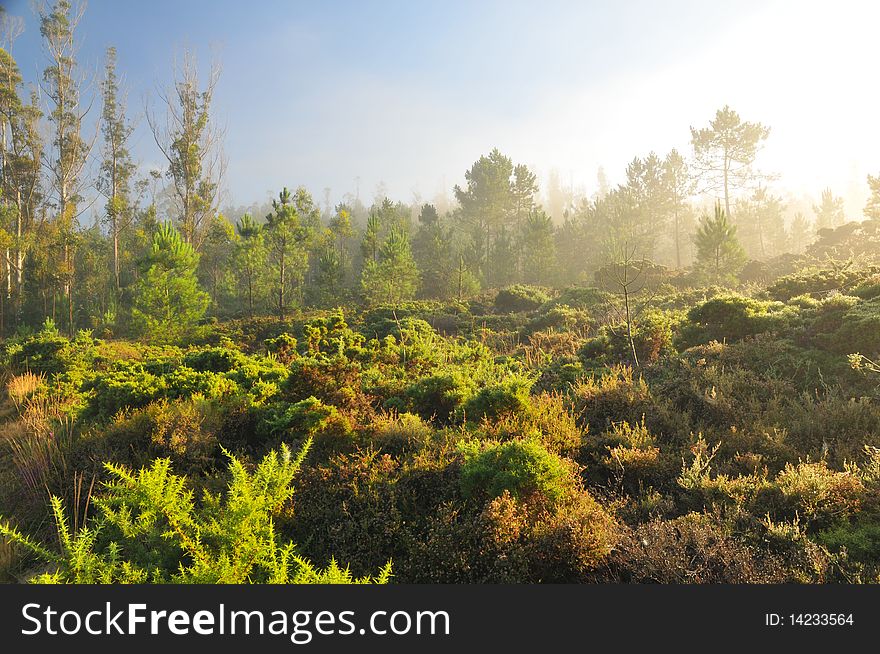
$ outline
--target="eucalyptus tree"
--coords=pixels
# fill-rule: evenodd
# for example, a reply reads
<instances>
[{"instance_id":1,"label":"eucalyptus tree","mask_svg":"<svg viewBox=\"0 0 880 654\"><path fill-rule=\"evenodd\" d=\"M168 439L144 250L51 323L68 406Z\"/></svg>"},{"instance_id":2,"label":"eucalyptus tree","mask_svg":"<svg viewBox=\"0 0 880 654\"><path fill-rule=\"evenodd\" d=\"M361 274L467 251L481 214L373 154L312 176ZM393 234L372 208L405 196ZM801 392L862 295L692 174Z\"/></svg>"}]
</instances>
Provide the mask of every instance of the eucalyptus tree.
<instances>
[{"instance_id":1,"label":"eucalyptus tree","mask_svg":"<svg viewBox=\"0 0 880 654\"><path fill-rule=\"evenodd\" d=\"M131 157L128 147L128 142L134 128L126 118L126 108L120 96L119 82L116 70L117 55L115 47L109 47L106 52L105 73L101 84L103 103L101 130L103 136L102 161L97 187L105 198L105 216L112 242L113 262L113 277L116 290L120 290L120 234L132 224L135 210L133 205L131 181L136 167Z\"/></svg>"},{"instance_id":2,"label":"eucalyptus tree","mask_svg":"<svg viewBox=\"0 0 880 654\"><path fill-rule=\"evenodd\" d=\"M7 234L3 250L5 298L14 300L16 322L20 320L24 296L25 270L25 258L33 242L33 230L38 208L42 202L42 170L44 143L40 123L42 116L36 91L32 91L26 102L19 66L11 54L12 45L21 28L21 23L3 12L0 17L4 45L0 49L0 203L5 219L1 227Z\"/></svg>"},{"instance_id":3,"label":"eucalyptus tree","mask_svg":"<svg viewBox=\"0 0 880 654\"><path fill-rule=\"evenodd\" d=\"M204 237L203 231L217 212L221 185L226 165L222 149L223 132L212 119L211 112L214 95L220 75L220 68L215 64L202 86L194 56L185 52L182 65L178 67L171 90L158 90L159 97L166 110L164 122L148 110L145 115L155 141L167 162L166 177L169 181L173 200L173 210L183 238L198 250Z\"/></svg>"},{"instance_id":4,"label":"eucalyptus tree","mask_svg":"<svg viewBox=\"0 0 880 654\"><path fill-rule=\"evenodd\" d=\"M83 121L91 107L81 103L82 80L80 76L76 57L78 48L75 35L85 8L83 4L74 4L67 0L57 0L51 8L44 6L39 7L40 31L49 63L43 73L43 93L48 105L47 117L50 125L51 143L44 157L44 164L48 172L52 206L55 210L56 234L61 241L63 256L59 271L60 279L67 305L68 330L72 335L74 328L73 291L73 251L76 241L76 225L84 198L83 194L90 181L86 173L86 167L93 142L87 142L82 135Z\"/></svg>"}]
</instances>

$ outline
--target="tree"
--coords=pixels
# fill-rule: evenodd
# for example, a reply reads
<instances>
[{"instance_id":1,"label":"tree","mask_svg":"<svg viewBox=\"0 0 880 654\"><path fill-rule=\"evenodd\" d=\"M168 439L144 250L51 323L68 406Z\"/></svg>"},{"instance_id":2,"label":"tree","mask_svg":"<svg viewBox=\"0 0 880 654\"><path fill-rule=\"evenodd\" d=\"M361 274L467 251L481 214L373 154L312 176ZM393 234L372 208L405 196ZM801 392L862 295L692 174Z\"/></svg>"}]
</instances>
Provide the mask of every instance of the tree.
<instances>
[{"instance_id":1,"label":"tree","mask_svg":"<svg viewBox=\"0 0 880 654\"><path fill-rule=\"evenodd\" d=\"M696 268L713 282L720 283L733 279L742 268L746 260L746 255L736 235L736 227L730 224L725 213L720 204L716 202L714 217L704 216L694 238L697 254Z\"/></svg>"},{"instance_id":2,"label":"tree","mask_svg":"<svg viewBox=\"0 0 880 654\"><path fill-rule=\"evenodd\" d=\"M539 209L534 209L522 223L520 230L522 275L522 281L531 284L549 284L554 281L556 270L556 257L553 222L550 216Z\"/></svg>"},{"instance_id":3,"label":"tree","mask_svg":"<svg viewBox=\"0 0 880 654\"><path fill-rule=\"evenodd\" d=\"M281 320L285 317L291 298L301 287L308 265L308 252L306 248L307 235L293 202L294 198L286 187L279 194L279 198L273 201L273 212L268 216L265 231L269 265L273 279L274 287L275 307Z\"/></svg>"},{"instance_id":4,"label":"tree","mask_svg":"<svg viewBox=\"0 0 880 654\"><path fill-rule=\"evenodd\" d=\"M109 47L106 54L105 75L102 84L103 106L101 130L104 138L103 159L97 187L106 199L105 211L113 246L113 277L116 290L120 290L120 235L132 223L134 212L131 195L131 179L136 167L128 151L128 140L134 128L126 120L125 107L119 97L119 84L116 72L116 48Z\"/></svg>"},{"instance_id":5,"label":"tree","mask_svg":"<svg viewBox=\"0 0 880 654\"><path fill-rule=\"evenodd\" d=\"M705 190L722 194L726 216L731 217L731 192L746 187L755 180L757 176L752 167L759 149L768 136L770 130L759 123L743 122L737 112L726 105L717 111L708 128L698 129L690 127L696 167L705 185Z\"/></svg>"},{"instance_id":6,"label":"tree","mask_svg":"<svg viewBox=\"0 0 880 654\"><path fill-rule=\"evenodd\" d=\"M554 168L550 172L547 179L546 196L546 206L548 214L558 223L563 220L572 203L572 193L570 189L568 190L563 189L558 170Z\"/></svg>"},{"instance_id":7,"label":"tree","mask_svg":"<svg viewBox=\"0 0 880 654\"><path fill-rule=\"evenodd\" d=\"M69 0L57 0L52 9L40 8L40 32L50 61L43 74L44 92L50 106L48 116L52 131L52 155L46 160L58 228L57 233L62 242L63 256L61 279L68 310L68 331L72 335L74 331L72 285L74 277L73 264L73 250L75 243L75 231L82 194L87 184L84 173L91 147L82 137L81 126L88 109L82 109L80 103L80 82L77 75L75 31L83 15L84 5L73 6Z\"/></svg>"},{"instance_id":8,"label":"tree","mask_svg":"<svg viewBox=\"0 0 880 654\"><path fill-rule=\"evenodd\" d=\"M198 276L211 298L211 310L214 315L228 315L234 311L235 284L233 271L236 234L234 226L221 214L215 214L205 228L199 260Z\"/></svg>"},{"instance_id":9,"label":"tree","mask_svg":"<svg viewBox=\"0 0 880 654\"><path fill-rule=\"evenodd\" d=\"M16 323L20 322L23 308L25 276L25 257L33 245L33 232L38 206L42 200L41 185L41 170L44 150L40 124L42 116L35 91L31 93L30 102L26 104L21 96L20 88L22 79L18 66L8 50L20 32L21 24L3 13L4 48L0 48L0 194L0 206L3 210L4 219L2 227L10 236L3 250L6 298L14 298Z\"/></svg>"},{"instance_id":10,"label":"tree","mask_svg":"<svg viewBox=\"0 0 880 654\"><path fill-rule=\"evenodd\" d=\"M381 235L382 228L379 215L371 211L367 219L366 227L361 244L361 254L365 264L377 261L381 242Z\"/></svg>"},{"instance_id":11,"label":"tree","mask_svg":"<svg viewBox=\"0 0 880 654\"><path fill-rule=\"evenodd\" d=\"M684 158L677 150L673 149L668 153L663 162L663 186L666 196L665 205L671 217L672 236L676 269L682 267L682 243L686 227L692 224L691 212L687 202L694 192L694 183L691 177L688 165Z\"/></svg>"},{"instance_id":12,"label":"tree","mask_svg":"<svg viewBox=\"0 0 880 654\"><path fill-rule=\"evenodd\" d=\"M870 191L870 196L864 210L864 215L871 220L880 220L880 175L874 177L869 174L867 179Z\"/></svg>"},{"instance_id":13,"label":"tree","mask_svg":"<svg viewBox=\"0 0 880 654\"><path fill-rule=\"evenodd\" d=\"M240 286L246 298L248 315L253 317L255 306L255 297L262 285L267 254L262 226L256 223L250 215L246 213L236 224L236 232L238 237L234 243L234 253L235 269L238 276Z\"/></svg>"},{"instance_id":14,"label":"tree","mask_svg":"<svg viewBox=\"0 0 880 654\"><path fill-rule=\"evenodd\" d=\"M418 270L413 260L407 235L401 228L395 227L390 230L389 235L381 247L377 261L367 261L363 270L361 283L365 299L371 304L388 303L398 303L414 298L418 285Z\"/></svg>"},{"instance_id":15,"label":"tree","mask_svg":"<svg viewBox=\"0 0 880 654\"><path fill-rule=\"evenodd\" d=\"M199 249L203 238L202 229L217 210L220 186L225 169L225 161L221 149L222 131L213 124L210 114L211 106L220 73L219 67L213 66L204 88L200 88L200 81L194 57L187 52L182 66L177 72L172 91L158 91L159 96L166 108L166 119L162 125L150 111L146 112L148 122L157 145L169 164L165 174L171 183L174 210L184 240Z\"/></svg>"},{"instance_id":16,"label":"tree","mask_svg":"<svg viewBox=\"0 0 880 654\"><path fill-rule=\"evenodd\" d=\"M329 223L329 228L333 238L339 261L340 274L343 284L350 284L352 280L353 266L353 250L355 232L352 225L351 212L346 205L339 205Z\"/></svg>"},{"instance_id":17,"label":"tree","mask_svg":"<svg viewBox=\"0 0 880 654\"><path fill-rule=\"evenodd\" d=\"M759 186L749 198L736 202L739 228L738 234L745 250L750 257L764 259L785 252L787 243L784 222L784 205L781 199L769 193L765 187Z\"/></svg>"},{"instance_id":18,"label":"tree","mask_svg":"<svg viewBox=\"0 0 880 654\"><path fill-rule=\"evenodd\" d=\"M453 229L443 224L434 205L425 203L421 208L418 219L419 228L412 242L412 253L420 274L420 293L421 297L446 299L455 295L456 291L457 269L459 262L453 251Z\"/></svg>"},{"instance_id":19,"label":"tree","mask_svg":"<svg viewBox=\"0 0 880 654\"><path fill-rule=\"evenodd\" d=\"M608 280L623 299L623 313L620 312L614 307L619 319L623 323L627 343L634 367L640 368L640 363L634 338L636 311L633 305L633 296L646 287L646 271L650 265L649 260L636 258L636 248L624 244L619 257L613 261L605 270ZM645 301L642 310L648 305Z\"/></svg>"},{"instance_id":20,"label":"tree","mask_svg":"<svg viewBox=\"0 0 880 654\"><path fill-rule=\"evenodd\" d=\"M192 245L184 240L179 231L168 222L161 225L154 235L149 249L140 261L141 275L133 292L132 327L136 333L158 341L172 341L190 333L197 321L203 317L210 302L210 296L200 287L196 274L199 258Z\"/></svg>"},{"instance_id":21,"label":"tree","mask_svg":"<svg viewBox=\"0 0 880 654\"><path fill-rule=\"evenodd\" d=\"M813 230L803 213L797 212L794 217L789 228L789 242L791 251L797 254L802 253L811 243L813 239Z\"/></svg>"},{"instance_id":22,"label":"tree","mask_svg":"<svg viewBox=\"0 0 880 654\"><path fill-rule=\"evenodd\" d=\"M499 152L497 148L491 151L488 156L483 156L465 173L466 189L456 185L454 191L460 205L459 218L471 230L476 260L482 263L484 281L506 276L499 271L493 271L490 261L493 257L493 246L496 239L509 239L508 229L515 226L531 212L535 205L535 197L538 189L535 175L524 165L515 166L510 159ZM494 248L496 254L505 249L503 242ZM506 265L507 261L495 256L495 261Z\"/></svg>"},{"instance_id":23,"label":"tree","mask_svg":"<svg viewBox=\"0 0 880 654\"><path fill-rule=\"evenodd\" d=\"M601 256L615 260L621 259L630 247L640 252L651 252L655 237L638 206L633 187L629 185L615 187L603 197L594 201L587 211L587 220L589 224L586 234L587 238L595 239L601 250Z\"/></svg>"},{"instance_id":24,"label":"tree","mask_svg":"<svg viewBox=\"0 0 880 654\"><path fill-rule=\"evenodd\" d=\"M830 228L834 229L845 223L845 217L843 205L844 203L843 198L835 197L830 188L825 188L821 194L821 200L819 205L813 205L813 210L816 215L816 229Z\"/></svg>"}]
</instances>

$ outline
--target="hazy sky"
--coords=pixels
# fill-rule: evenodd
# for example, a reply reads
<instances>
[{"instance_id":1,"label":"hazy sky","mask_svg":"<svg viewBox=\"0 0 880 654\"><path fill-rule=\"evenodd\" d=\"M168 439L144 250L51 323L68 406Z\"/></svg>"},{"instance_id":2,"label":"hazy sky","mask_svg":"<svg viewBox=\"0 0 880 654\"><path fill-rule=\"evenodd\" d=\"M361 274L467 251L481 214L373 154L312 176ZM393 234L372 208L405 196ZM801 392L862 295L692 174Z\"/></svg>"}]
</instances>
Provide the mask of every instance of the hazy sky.
<instances>
[{"instance_id":1,"label":"hazy sky","mask_svg":"<svg viewBox=\"0 0 880 654\"><path fill-rule=\"evenodd\" d=\"M81 27L81 62L96 76L107 45L116 45L132 111L141 114L145 98L157 84L167 84L173 60L187 46L195 51L205 71L213 57L223 68L216 101L216 115L226 127L227 187L237 205L263 200L283 186L305 185L320 199L328 186L335 201L359 184L361 198L368 202L381 180L395 199L410 201L416 191L426 200L462 181L465 169L493 147L534 168L543 178L555 167L563 181L592 193L598 166L603 166L612 182L621 181L626 162L653 149L662 154L674 147L689 153L689 125L705 126L720 106L728 103L746 119L761 121L773 129L759 166L780 174L776 188L815 195L826 185L847 198L851 217L859 215L867 172L880 173L880 89L876 74L880 2L833 2L647 2L465 1L333 2L186 0L90 0ZM45 65L37 22L26 0L0 0L10 13L26 17L26 31L12 50L27 79L36 81ZM161 163L142 119L134 150L144 167Z\"/></svg>"}]
</instances>

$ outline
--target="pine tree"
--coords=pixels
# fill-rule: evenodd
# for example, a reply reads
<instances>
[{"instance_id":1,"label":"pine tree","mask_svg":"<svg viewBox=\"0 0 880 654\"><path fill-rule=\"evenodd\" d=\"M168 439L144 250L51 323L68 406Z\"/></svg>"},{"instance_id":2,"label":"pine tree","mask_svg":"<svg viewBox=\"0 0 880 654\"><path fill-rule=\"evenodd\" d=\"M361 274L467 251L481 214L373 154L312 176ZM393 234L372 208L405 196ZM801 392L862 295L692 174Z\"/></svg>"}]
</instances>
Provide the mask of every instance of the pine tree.
<instances>
[{"instance_id":1,"label":"pine tree","mask_svg":"<svg viewBox=\"0 0 880 654\"><path fill-rule=\"evenodd\" d=\"M539 209L534 209L523 222L520 230L521 248L522 279L525 283L550 285L555 280L556 254L554 236L554 229L551 217Z\"/></svg>"},{"instance_id":2,"label":"pine tree","mask_svg":"<svg viewBox=\"0 0 880 654\"><path fill-rule=\"evenodd\" d=\"M267 254L262 226L256 223L250 214L245 213L236 225L237 238L235 242L233 255L240 288L245 297L248 315L253 317L256 305L261 295L262 283L265 273Z\"/></svg>"},{"instance_id":3,"label":"pine tree","mask_svg":"<svg viewBox=\"0 0 880 654\"><path fill-rule=\"evenodd\" d=\"M413 257L420 273L420 296L428 298L446 299L456 294L456 285L458 259L453 252L453 237L452 230L445 227L441 221L436 209L433 204L423 204L419 214L419 228L413 240L412 247Z\"/></svg>"},{"instance_id":4,"label":"pine tree","mask_svg":"<svg viewBox=\"0 0 880 654\"><path fill-rule=\"evenodd\" d=\"M369 304L397 303L412 299L417 291L418 283L418 270L412 257L409 241L405 231L398 227L390 229L389 235L381 247L377 261L368 261L363 270L361 283L364 296Z\"/></svg>"},{"instance_id":5,"label":"pine tree","mask_svg":"<svg viewBox=\"0 0 880 654\"><path fill-rule=\"evenodd\" d=\"M644 160L636 158L627 166L626 196L631 206L627 212L628 216L626 234L622 236L627 243L634 246L644 256L650 259L654 259L658 232L664 232L667 224L672 216L672 204L673 200L668 184L670 180L664 162L652 151Z\"/></svg>"},{"instance_id":6,"label":"pine tree","mask_svg":"<svg viewBox=\"0 0 880 654\"><path fill-rule=\"evenodd\" d=\"M510 246L510 231L518 228L520 222L534 209L537 190L536 176L524 165L516 165L496 148L486 156L482 156L465 174L466 188L455 186L454 193L460 205L457 218L469 229L473 243L473 262L481 265L484 282L493 283L510 278L509 260L498 256ZM494 269L495 264L501 265L503 269ZM506 242L496 244L498 238ZM516 270L516 261L512 265Z\"/></svg>"},{"instance_id":7,"label":"pine tree","mask_svg":"<svg viewBox=\"0 0 880 654\"><path fill-rule=\"evenodd\" d=\"M192 247L169 222L161 225L153 237L150 248L140 263L141 275L135 287L132 314L132 327L134 332L153 340L164 342L176 340L190 333L198 320L204 316L210 301L209 295L200 287L196 274L199 256Z\"/></svg>"},{"instance_id":8,"label":"pine tree","mask_svg":"<svg viewBox=\"0 0 880 654\"><path fill-rule=\"evenodd\" d=\"M759 186L748 199L737 202L738 225L739 229L738 234L745 250L750 257L757 259L765 259L785 251L787 245L783 214L784 206L781 199L769 193L765 187Z\"/></svg>"},{"instance_id":9,"label":"pine tree","mask_svg":"<svg viewBox=\"0 0 880 654\"><path fill-rule=\"evenodd\" d=\"M880 220L880 175L876 176L868 175L867 179L870 191L870 195L864 211L864 215L871 220Z\"/></svg>"},{"instance_id":10,"label":"pine tree","mask_svg":"<svg viewBox=\"0 0 880 654\"><path fill-rule=\"evenodd\" d=\"M675 266L681 269L683 260L684 237L692 223L692 214L687 200L693 195L695 188L687 163L678 150L672 149L663 161L663 186L666 197L665 206L670 215Z\"/></svg>"},{"instance_id":11,"label":"pine tree","mask_svg":"<svg viewBox=\"0 0 880 654\"><path fill-rule=\"evenodd\" d=\"M825 188L821 194L821 200L819 205L813 205L813 210L816 215L816 229L830 228L833 229L842 225L845 221L845 217L843 205L843 199L834 196L830 188Z\"/></svg>"},{"instance_id":12,"label":"pine tree","mask_svg":"<svg viewBox=\"0 0 880 654\"><path fill-rule=\"evenodd\" d=\"M734 279L746 261L746 255L736 236L736 227L730 224L720 203L716 203L714 217L704 216L694 238L697 254L696 268L713 283L720 283Z\"/></svg>"},{"instance_id":13,"label":"pine tree","mask_svg":"<svg viewBox=\"0 0 880 654\"><path fill-rule=\"evenodd\" d=\"M269 265L273 279L275 303L275 308L280 318L284 319L293 297L301 287L308 265L308 254L305 245L307 239L306 230L303 226L296 208L293 203L294 198L286 187L279 194L279 198L273 202L273 212L268 216L265 231Z\"/></svg>"},{"instance_id":14,"label":"pine tree","mask_svg":"<svg viewBox=\"0 0 880 654\"><path fill-rule=\"evenodd\" d=\"M797 254L801 253L812 243L814 230L802 213L798 212L794 217L789 228L789 242L791 251Z\"/></svg>"},{"instance_id":15,"label":"pine tree","mask_svg":"<svg viewBox=\"0 0 880 654\"><path fill-rule=\"evenodd\" d=\"M770 130L761 124L742 121L738 113L726 106L717 111L708 128L700 129L691 128L692 142L696 168L704 183L704 190L719 193L724 203L725 215L731 218L731 198L734 191L748 186L757 176L752 167L762 143L768 138Z\"/></svg>"},{"instance_id":16,"label":"pine tree","mask_svg":"<svg viewBox=\"0 0 880 654\"><path fill-rule=\"evenodd\" d=\"M235 286L233 269L236 233L233 225L220 213L211 218L205 229L199 259L198 276L211 298L211 313L215 315L228 315L234 312L233 304L235 293Z\"/></svg>"}]
</instances>

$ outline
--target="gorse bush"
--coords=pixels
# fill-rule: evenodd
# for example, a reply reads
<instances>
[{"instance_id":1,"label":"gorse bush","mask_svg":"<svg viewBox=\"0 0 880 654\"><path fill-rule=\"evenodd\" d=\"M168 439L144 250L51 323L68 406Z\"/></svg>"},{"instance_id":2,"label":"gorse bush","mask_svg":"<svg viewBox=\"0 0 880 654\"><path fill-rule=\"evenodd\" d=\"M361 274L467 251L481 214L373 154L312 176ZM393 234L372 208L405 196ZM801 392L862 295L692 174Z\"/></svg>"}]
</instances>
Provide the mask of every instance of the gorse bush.
<instances>
[{"instance_id":1,"label":"gorse bush","mask_svg":"<svg viewBox=\"0 0 880 654\"><path fill-rule=\"evenodd\" d=\"M796 313L781 303L761 301L737 295L730 295L713 298L693 308L687 314L688 323L679 336L681 348L711 341L737 340L760 333L776 331L787 328Z\"/></svg>"},{"instance_id":2,"label":"gorse bush","mask_svg":"<svg viewBox=\"0 0 880 654\"><path fill-rule=\"evenodd\" d=\"M532 380L525 378L517 377L481 388L465 402L462 408L463 413L470 419L478 420L484 418L498 419L502 416L527 412L530 408L530 391Z\"/></svg>"},{"instance_id":3,"label":"gorse bush","mask_svg":"<svg viewBox=\"0 0 880 654\"><path fill-rule=\"evenodd\" d=\"M524 285L515 285L500 290L496 295L494 304L497 311L505 313L510 312L521 312L535 310L550 299L545 289L537 287Z\"/></svg>"},{"instance_id":4,"label":"gorse bush","mask_svg":"<svg viewBox=\"0 0 880 654\"><path fill-rule=\"evenodd\" d=\"M465 459L461 474L462 491L466 497L486 496L492 498L497 497L506 491L514 498L523 498L537 494L552 502L560 501L570 490L572 474L570 467L557 455L552 454L536 441L525 440L500 443L463 442L459 447Z\"/></svg>"},{"instance_id":5,"label":"gorse bush","mask_svg":"<svg viewBox=\"0 0 880 654\"><path fill-rule=\"evenodd\" d=\"M229 455L230 484L225 494L207 494L197 503L186 479L171 472L169 459L159 459L137 472L115 464L105 465L111 478L95 501L99 513L90 524L72 532L60 499L51 498L61 551L55 552L25 536L7 522L0 523L0 534L44 560L53 569L34 578L36 583L311 583L386 582L390 575L390 563L373 578L356 578L335 562L325 569L317 569L299 555L294 544L280 540L272 519L293 496L292 480L308 450L308 443L295 458L286 446L267 455L251 473L239 460Z\"/></svg>"}]
</instances>

